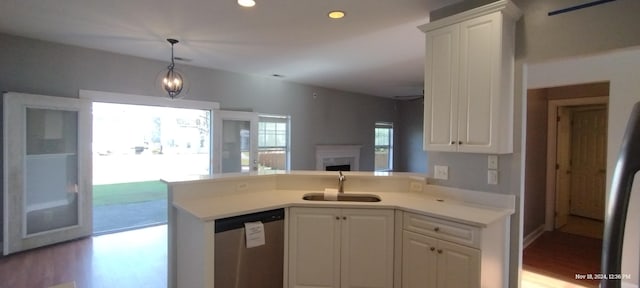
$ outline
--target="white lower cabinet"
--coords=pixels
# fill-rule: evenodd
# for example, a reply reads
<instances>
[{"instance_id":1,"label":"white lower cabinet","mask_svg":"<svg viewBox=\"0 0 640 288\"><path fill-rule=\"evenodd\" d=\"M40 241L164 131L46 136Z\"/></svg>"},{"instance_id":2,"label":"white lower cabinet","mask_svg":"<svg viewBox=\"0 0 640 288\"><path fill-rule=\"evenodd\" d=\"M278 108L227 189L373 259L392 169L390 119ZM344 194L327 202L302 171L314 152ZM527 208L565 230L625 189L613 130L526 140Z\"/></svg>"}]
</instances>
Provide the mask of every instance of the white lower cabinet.
<instances>
[{"instance_id":1,"label":"white lower cabinet","mask_svg":"<svg viewBox=\"0 0 640 288\"><path fill-rule=\"evenodd\" d=\"M509 241L509 223L508 218L498 220L485 226L476 226L419 214L403 212L402 227L402 288L495 288L508 287L509 279Z\"/></svg>"},{"instance_id":2,"label":"white lower cabinet","mask_svg":"<svg viewBox=\"0 0 640 288\"><path fill-rule=\"evenodd\" d=\"M289 224L289 288L321 288L325 287L344 288L393 288L394 211L389 209L349 209L327 208L305 208L295 207L290 209Z\"/></svg>"},{"instance_id":3,"label":"white lower cabinet","mask_svg":"<svg viewBox=\"0 0 640 288\"><path fill-rule=\"evenodd\" d=\"M411 232L404 230L403 235L402 288L427 288L431 287L446 288L463 288L480 287L480 259L481 255L479 250Z\"/></svg>"}]
</instances>

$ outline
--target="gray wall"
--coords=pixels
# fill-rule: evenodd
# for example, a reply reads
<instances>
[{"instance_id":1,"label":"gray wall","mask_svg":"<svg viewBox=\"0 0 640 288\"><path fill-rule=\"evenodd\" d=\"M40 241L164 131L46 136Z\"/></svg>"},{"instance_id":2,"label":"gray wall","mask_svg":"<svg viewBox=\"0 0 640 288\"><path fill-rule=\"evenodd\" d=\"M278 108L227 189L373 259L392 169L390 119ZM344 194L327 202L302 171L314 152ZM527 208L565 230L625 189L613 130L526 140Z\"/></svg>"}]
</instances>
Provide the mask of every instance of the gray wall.
<instances>
[{"instance_id":1,"label":"gray wall","mask_svg":"<svg viewBox=\"0 0 640 288\"><path fill-rule=\"evenodd\" d=\"M394 171L422 173L427 173L427 154L423 149L423 122L424 100L421 98L419 99L398 101L398 122L395 126L396 142L395 148L397 161Z\"/></svg>"},{"instance_id":2,"label":"gray wall","mask_svg":"<svg viewBox=\"0 0 640 288\"><path fill-rule=\"evenodd\" d=\"M428 152L428 171L436 164L449 165L450 180L441 182L438 184L516 195L519 203L522 182L520 177L524 172L521 167L522 149L522 104L526 87L523 87L523 71L526 63L534 63L552 59L593 54L605 51L640 45L640 26L637 21L637 15L640 15L640 1L630 0L620 0L581 10L555 16L547 16L548 12L585 2L581 0L512 0L525 14L516 24L516 51L514 115L514 154L499 156L499 173L500 181L499 185L486 186L486 157L472 154L444 153ZM517 211L512 218L511 252L512 268L511 275L517 275L517 261L520 248L516 245L521 235L519 222L521 211ZM460 8L444 8L431 14L431 19L445 17L459 11L463 11L491 1L471 1L462 3ZM517 287L516 278L511 277L511 287ZM466 177L455 177L462 174Z\"/></svg>"},{"instance_id":3,"label":"gray wall","mask_svg":"<svg viewBox=\"0 0 640 288\"><path fill-rule=\"evenodd\" d=\"M360 170L373 170L373 145L375 121L396 122L395 100L292 83L277 79L246 75L216 70L180 65L191 83L186 99L214 101L220 103L221 109L253 111L263 113L291 115L292 136L291 169L315 169L315 144L362 144ZM135 57L0 34L0 84L0 91L10 91L76 98L80 89L166 97L155 83L156 76L166 68L167 63Z\"/></svg>"},{"instance_id":4,"label":"gray wall","mask_svg":"<svg viewBox=\"0 0 640 288\"><path fill-rule=\"evenodd\" d=\"M374 166L373 147L375 121L396 122L396 104L395 100L292 83L277 79L246 75L217 70L179 65L191 82L187 99L214 101L220 103L221 109L253 111L262 113L291 115L291 168L298 170L315 170L315 144L355 144L362 145L360 163L361 170L372 170ZM165 97L159 86L155 85L156 77L166 68L167 62L158 61L7 35L0 34L0 91L9 91L77 98L80 89Z\"/></svg>"},{"instance_id":5,"label":"gray wall","mask_svg":"<svg viewBox=\"0 0 640 288\"><path fill-rule=\"evenodd\" d=\"M527 102L526 140L525 173L524 209L523 214L523 237L528 235L536 229L545 224L546 187L547 123L547 93L546 89L538 89L528 91Z\"/></svg>"}]
</instances>

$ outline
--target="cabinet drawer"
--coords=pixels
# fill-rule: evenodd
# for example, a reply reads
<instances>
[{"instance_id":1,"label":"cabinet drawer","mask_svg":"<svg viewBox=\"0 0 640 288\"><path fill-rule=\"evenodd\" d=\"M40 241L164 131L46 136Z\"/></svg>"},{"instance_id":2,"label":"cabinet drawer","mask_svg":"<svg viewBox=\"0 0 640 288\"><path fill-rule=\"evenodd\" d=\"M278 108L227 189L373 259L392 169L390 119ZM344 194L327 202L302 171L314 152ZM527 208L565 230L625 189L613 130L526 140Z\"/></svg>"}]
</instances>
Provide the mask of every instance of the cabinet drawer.
<instances>
[{"instance_id":1,"label":"cabinet drawer","mask_svg":"<svg viewBox=\"0 0 640 288\"><path fill-rule=\"evenodd\" d=\"M422 215L405 212L403 219L403 229L444 240L472 247L479 248L480 246L480 232L479 228L467 225Z\"/></svg>"}]
</instances>

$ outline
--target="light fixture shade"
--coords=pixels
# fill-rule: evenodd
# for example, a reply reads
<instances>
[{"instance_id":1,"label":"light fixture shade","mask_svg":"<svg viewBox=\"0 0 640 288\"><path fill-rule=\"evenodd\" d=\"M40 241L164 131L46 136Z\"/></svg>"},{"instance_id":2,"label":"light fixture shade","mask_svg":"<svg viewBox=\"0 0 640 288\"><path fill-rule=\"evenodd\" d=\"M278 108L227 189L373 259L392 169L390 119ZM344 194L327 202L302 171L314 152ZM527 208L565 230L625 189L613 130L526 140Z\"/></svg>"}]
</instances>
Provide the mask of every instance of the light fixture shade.
<instances>
[{"instance_id":1,"label":"light fixture shade","mask_svg":"<svg viewBox=\"0 0 640 288\"><path fill-rule=\"evenodd\" d=\"M328 17L332 19L340 19L344 17L345 16L345 12L340 10L333 10L328 13Z\"/></svg>"},{"instance_id":2,"label":"light fixture shade","mask_svg":"<svg viewBox=\"0 0 640 288\"><path fill-rule=\"evenodd\" d=\"M168 93L171 98L176 98L181 92L183 88L184 84L184 80L181 74L174 70L174 67L170 66L163 79L162 84L164 90Z\"/></svg>"},{"instance_id":3,"label":"light fixture shade","mask_svg":"<svg viewBox=\"0 0 640 288\"><path fill-rule=\"evenodd\" d=\"M252 7L256 5L255 1L253 0L237 0L238 5L242 6L243 7Z\"/></svg>"}]
</instances>

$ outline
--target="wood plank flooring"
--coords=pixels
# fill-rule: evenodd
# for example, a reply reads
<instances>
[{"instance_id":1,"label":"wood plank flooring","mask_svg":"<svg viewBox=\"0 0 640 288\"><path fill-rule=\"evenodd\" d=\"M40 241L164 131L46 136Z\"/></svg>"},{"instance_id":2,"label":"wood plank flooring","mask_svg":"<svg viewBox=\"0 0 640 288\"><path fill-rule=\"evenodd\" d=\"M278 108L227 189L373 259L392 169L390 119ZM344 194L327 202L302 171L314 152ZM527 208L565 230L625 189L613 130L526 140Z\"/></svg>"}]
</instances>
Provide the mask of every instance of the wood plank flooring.
<instances>
[{"instance_id":1,"label":"wood plank flooring","mask_svg":"<svg viewBox=\"0 0 640 288\"><path fill-rule=\"evenodd\" d=\"M77 288L98 288L107 287L130 288L148 287L152 288L167 287L167 225L162 225L148 228L81 239L5 256L0 258L0 288L43 288L74 281Z\"/></svg>"},{"instance_id":2,"label":"wood plank flooring","mask_svg":"<svg viewBox=\"0 0 640 288\"><path fill-rule=\"evenodd\" d=\"M597 287L599 283L597 280L576 280L576 274L595 274L600 272L600 263L602 247L602 240L556 231L551 232L546 232L530 245L523 252L523 270L557 279L578 285L576 286L569 285L563 287Z\"/></svg>"},{"instance_id":3,"label":"wood plank flooring","mask_svg":"<svg viewBox=\"0 0 640 288\"><path fill-rule=\"evenodd\" d=\"M167 226L163 225L137 230L86 238L19 253L0 258L0 288L43 288L74 281L77 288L87 288L116 287L120 288L147 287L167 287ZM601 240L559 232L546 232L523 251L523 287L597 287L597 281L575 280L575 274L598 273L600 268Z\"/></svg>"}]
</instances>

